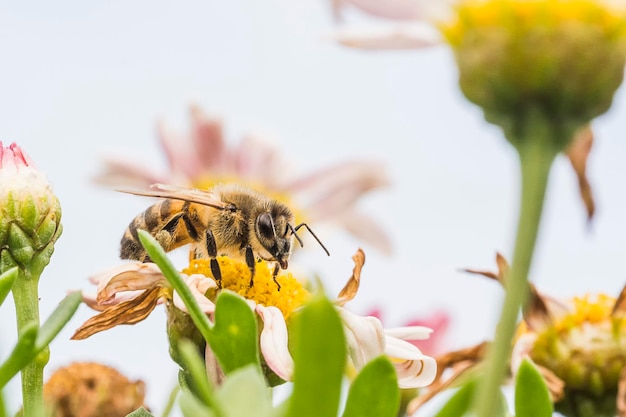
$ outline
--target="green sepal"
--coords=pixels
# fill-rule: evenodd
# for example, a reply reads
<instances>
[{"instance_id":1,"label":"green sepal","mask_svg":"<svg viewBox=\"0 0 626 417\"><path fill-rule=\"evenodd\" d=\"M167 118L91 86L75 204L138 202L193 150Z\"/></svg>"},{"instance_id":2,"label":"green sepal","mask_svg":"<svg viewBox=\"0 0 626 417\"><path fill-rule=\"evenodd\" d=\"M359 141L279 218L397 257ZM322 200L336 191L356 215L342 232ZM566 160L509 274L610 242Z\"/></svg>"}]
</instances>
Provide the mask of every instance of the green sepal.
<instances>
[{"instance_id":1,"label":"green sepal","mask_svg":"<svg viewBox=\"0 0 626 417\"><path fill-rule=\"evenodd\" d=\"M0 306L2 304L11 290L12 286L19 274L19 270L17 267L13 267L0 275Z\"/></svg>"},{"instance_id":2,"label":"green sepal","mask_svg":"<svg viewBox=\"0 0 626 417\"><path fill-rule=\"evenodd\" d=\"M220 404L227 405L226 414L229 417L248 417L250 416L261 417L274 415L274 411L269 390L266 385L264 377L259 368L253 365L249 365L234 372L229 375L220 389L217 394L218 400Z\"/></svg>"},{"instance_id":3,"label":"green sepal","mask_svg":"<svg viewBox=\"0 0 626 417\"><path fill-rule=\"evenodd\" d=\"M333 305L322 295L316 295L306 304L295 318L295 338L293 346L293 354L295 365L293 391L288 406L287 417L337 417L342 378L346 362L346 343L342 323Z\"/></svg>"},{"instance_id":4,"label":"green sepal","mask_svg":"<svg viewBox=\"0 0 626 417\"><path fill-rule=\"evenodd\" d=\"M550 417L553 413L553 404L550 397L549 391L544 379L532 362L529 359L525 358L520 365L516 376L515 393L515 407L516 417Z\"/></svg>"},{"instance_id":5,"label":"green sepal","mask_svg":"<svg viewBox=\"0 0 626 417\"><path fill-rule=\"evenodd\" d=\"M207 377L206 368L202 359L198 353L195 345L191 342L187 340L183 340L178 343L179 351L179 355L184 364L185 371L189 378L186 382L189 386L185 387L190 389L198 398L202 403L215 409L220 407L216 404L215 395ZM217 415L223 415L218 412Z\"/></svg>"},{"instance_id":6,"label":"green sepal","mask_svg":"<svg viewBox=\"0 0 626 417\"><path fill-rule=\"evenodd\" d=\"M34 348L39 328L38 323L35 321L30 322L21 329L21 334L18 339L15 346L9 356L0 367L0 390L23 368L34 358L37 353Z\"/></svg>"},{"instance_id":7,"label":"green sepal","mask_svg":"<svg viewBox=\"0 0 626 417\"><path fill-rule=\"evenodd\" d=\"M154 417L154 415L148 411L142 406L136 410L127 415L126 417Z\"/></svg>"},{"instance_id":8,"label":"green sepal","mask_svg":"<svg viewBox=\"0 0 626 417\"><path fill-rule=\"evenodd\" d=\"M366 365L357 376L350 387L344 412L342 417L396 417L400 404L400 392L394 367L386 357L382 356L373 360Z\"/></svg>"},{"instance_id":9,"label":"green sepal","mask_svg":"<svg viewBox=\"0 0 626 417\"><path fill-rule=\"evenodd\" d=\"M257 321L250 307L243 298L227 290L222 290L216 299L215 324L210 332L211 336L207 341L216 356L221 367L225 374L252 364L260 370Z\"/></svg>"},{"instance_id":10,"label":"green sepal","mask_svg":"<svg viewBox=\"0 0 626 417\"><path fill-rule=\"evenodd\" d=\"M35 252L33 246L33 242L29 235L16 223L12 223L9 227L9 232L7 238L7 244L14 260L19 264L23 266L29 264L32 259Z\"/></svg>"}]
</instances>

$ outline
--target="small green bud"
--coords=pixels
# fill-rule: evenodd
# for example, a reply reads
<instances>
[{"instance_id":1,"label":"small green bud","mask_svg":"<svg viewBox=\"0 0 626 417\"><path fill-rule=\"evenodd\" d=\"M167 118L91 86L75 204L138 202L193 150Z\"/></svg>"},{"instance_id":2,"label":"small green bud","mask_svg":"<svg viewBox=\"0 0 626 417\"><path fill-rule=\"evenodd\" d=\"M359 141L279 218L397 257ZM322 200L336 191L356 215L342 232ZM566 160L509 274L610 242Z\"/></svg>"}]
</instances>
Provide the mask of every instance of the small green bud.
<instances>
[{"instance_id":1,"label":"small green bud","mask_svg":"<svg viewBox=\"0 0 626 417\"><path fill-rule=\"evenodd\" d=\"M33 268L39 272L48 264L53 248L54 243L61 234L61 208L58 200L44 174L36 168L28 156L15 143L5 148L0 141L0 274L16 265L23 269L28 268Z\"/></svg>"}]
</instances>

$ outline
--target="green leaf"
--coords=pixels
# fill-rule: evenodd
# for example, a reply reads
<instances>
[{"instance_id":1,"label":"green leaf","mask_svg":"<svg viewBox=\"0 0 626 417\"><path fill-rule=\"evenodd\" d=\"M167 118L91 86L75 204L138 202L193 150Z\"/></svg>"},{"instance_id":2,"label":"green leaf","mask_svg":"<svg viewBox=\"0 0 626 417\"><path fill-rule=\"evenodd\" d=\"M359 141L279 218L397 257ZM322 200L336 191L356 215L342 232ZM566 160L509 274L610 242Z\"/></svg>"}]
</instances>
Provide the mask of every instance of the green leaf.
<instances>
[{"instance_id":1,"label":"green leaf","mask_svg":"<svg viewBox=\"0 0 626 417\"><path fill-rule=\"evenodd\" d=\"M3 273L0 277L0 306L3 303L10 291L15 281L18 276L18 267L13 267Z\"/></svg>"},{"instance_id":2,"label":"green leaf","mask_svg":"<svg viewBox=\"0 0 626 417\"><path fill-rule=\"evenodd\" d=\"M548 388L542 376L532 362L528 359L524 359L519 367L516 379L515 392L515 405L516 417L551 417L553 413L553 407Z\"/></svg>"},{"instance_id":3,"label":"green leaf","mask_svg":"<svg viewBox=\"0 0 626 417\"><path fill-rule=\"evenodd\" d=\"M59 304L44 323L39 330L35 344L35 355L49 345L50 343L58 334L74 315L82 301L82 295L78 290L67 295Z\"/></svg>"},{"instance_id":4,"label":"green leaf","mask_svg":"<svg viewBox=\"0 0 626 417\"><path fill-rule=\"evenodd\" d=\"M179 399L179 404L182 412L185 417L218 417L213 412L188 390L184 389L181 392Z\"/></svg>"},{"instance_id":5,"label":"green leaf","mask_svg":"<svg viewBox=\"0 0 626 417\"><path fill-rule=\"evenodd\" d=\"M138 230L138 235L139 239L151 258L174 288L185 304L194 323L205 339L209 341L210 335L211 325L206 315L202 310L188 287L184 282L179 273L169 259L163 249L155 239L147 232L143 230Z\"/></svg>"},{"instance_id":6,"label":"green leaf","mask_svg":"<svg viewBox=\"0 0 626 417\"><path fill-rule=\"evenodd\" d=\"M141 407L127 415L126 417L154 417L153 414L152 414L143 407Z\"/></svg>"},{"instance_id":7,"label":"green leaf","mask_svg":"<svg viewBox=\"0 0 626 417\"><path fill-rule=\"evenodd\" d=\"M458 390L447 402L435 416L436 417L461 417L467 414L472 403L474 391L475 391L476 381L472 380L467 383L460 388Z\"/></svg>"},{"instance_id":8,"label":"green leaf","mask_svg":"<svg viewBox=\"0 0 626 417\"><path fill-rule=\"evenodd\" d=\"M269 390L266 385L264 377L258 367L250 365L230 374L217 394L220 404L228 404L227 413L227 417L243 417L256 416L258 417L271 415L273 409Z\"/></svg>"},{"instance_id":9,"label":"green leaf","mask_svg":"<svg viewBox=\"0 0 626 417\"><path fill-rule=\"evenodd\" d=\"M35 352L34 347L38 332L39 327L36 321L32 321L23 327L21 336L18 339L15 346L7 359L0 367L0 390L25 366L35 357L38 352Z\"/></svg>"},{"instance_id":10,"label":"green leaf","mask_svg":"<svg viewBox=\"0 0 626 417\"><path fill-rule=\"evenodd\" d=\"M293 392L289 404L287 417L337 417L343 372L346 362L346 343L342 323L333 305L323 295L317 295L304 307L296 318L296 335L293 352L295 364Z\"/></svg>"},{"instance_id":11,"label":"green leaf","mask_svg":"<svg viewBox=\"0 0 626 417\"><path fill-rule=\"evenodd\" d=\"M223 290L217 297L215 315L215 324L210 333L210 337L207 341L216 356L223 371L227 374L248 365L253 364L260 369L257 322L255 315L243 298L227 290Z\"/></svg>"},{"instance_id":12,"label":"green leaf","mask_svg":"<svg viewBox=\"0 0 626 417\"><path fill-rule=\"evenodd\" d=\"M382 356L373 360L364 367L352 384L349 391L343 417L395 417L398 412L400 404L400 392L394 367L386 357Z\"/></svg>"}]
</instances>

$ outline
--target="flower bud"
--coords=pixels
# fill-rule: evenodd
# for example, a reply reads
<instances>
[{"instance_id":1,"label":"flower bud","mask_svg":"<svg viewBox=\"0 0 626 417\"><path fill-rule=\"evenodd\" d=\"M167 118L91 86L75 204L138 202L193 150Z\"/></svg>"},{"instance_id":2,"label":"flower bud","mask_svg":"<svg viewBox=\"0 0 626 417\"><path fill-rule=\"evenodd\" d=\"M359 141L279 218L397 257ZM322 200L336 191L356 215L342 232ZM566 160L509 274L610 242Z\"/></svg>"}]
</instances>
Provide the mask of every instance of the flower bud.
<instances>
[{"instance_id":1,"label":"flower bud","mask_svg":"<svg viewBox=\"0 0 626 417\"><path fill-rule=\"evenodd\" d=\"M5 148L0 141L0 274L15 266L24 269L28 268L32 273L38 275L49 262L54 243L62 232L60 204L44 174L37 169L29 157L14 143Z\"/></svg>"},{"instance_id":2,"label":"flower bud","mask_svg":"<svg viewBox=\"0 0 626 417\"><path fill-rule=\"evenodd\" d=\"M551 136L555 149L561 151L568 145L575 131L595 117L609 110L614 92L622 82L626 57L626 14L620 9L596 0L464 0L459 4L456 21L442 25L442 31L453 49L459 69L461 89L468 99L483 108L487 120L502 127L515 146L516 134L537 114L557 125L563 132Z\"/></svg>"}]
</instances>

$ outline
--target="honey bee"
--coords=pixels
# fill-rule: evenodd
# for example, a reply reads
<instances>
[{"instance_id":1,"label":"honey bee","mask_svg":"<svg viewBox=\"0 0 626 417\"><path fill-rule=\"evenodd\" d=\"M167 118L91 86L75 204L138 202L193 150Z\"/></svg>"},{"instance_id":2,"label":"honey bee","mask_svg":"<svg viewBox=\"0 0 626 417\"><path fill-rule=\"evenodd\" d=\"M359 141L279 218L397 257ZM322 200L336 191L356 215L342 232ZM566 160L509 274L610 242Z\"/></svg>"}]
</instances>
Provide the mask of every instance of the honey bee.
<instances>
[{"instance_id":1,"label":"honey bee","mask_svg":"<svg viewBox=\"0 0 626 417\"><path fill-rule=\"evenodd\" d=\"M296 232L304 226L329 256L326 248L306 223L295 225L293 213L286 204L236 184L223 184L204 190L160 184L153 184L151 190L139 191L119 190L131 194L164 198L134 218L125 231L121 241L120 258L150 262L149 257L138 238L137 230L142 229L148 231L159 242L166 252L191 243L192 256L196 259L209 258L211 270L219 286L221 286L221 273L216 258L218 254L245 260L251 274L250 287L253 283L256 261L260 259L275 262L273 278L280 290L276 277L279 269L287 269L292 249L294 237L302 247L302 241Z\"/></svg>"}]
</instances>

